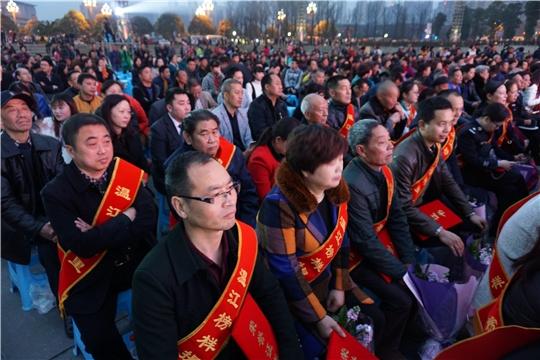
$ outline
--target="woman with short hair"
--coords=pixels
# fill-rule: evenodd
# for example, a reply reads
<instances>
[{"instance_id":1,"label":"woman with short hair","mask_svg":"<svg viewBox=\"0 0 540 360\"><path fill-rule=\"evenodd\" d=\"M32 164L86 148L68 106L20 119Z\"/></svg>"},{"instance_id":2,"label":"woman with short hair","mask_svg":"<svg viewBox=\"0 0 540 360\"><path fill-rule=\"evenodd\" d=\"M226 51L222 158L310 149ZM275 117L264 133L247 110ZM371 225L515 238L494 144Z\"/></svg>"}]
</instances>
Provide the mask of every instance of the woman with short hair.
<instances>
[{"instance_id":1,"label":"woman with short hair","mask_svg":"<svg viewBox=\"0 0 540 360\"><path fill-rule=\"evenodd\" d=\"M338 311L345 303L350 306L362 303L362 310L370 315L375 321L375 328L379 329L381 315L372 300L355 287L354 296L348 271L349 239L345 232L347 224L347 203L350 191L342 178L343 159L348 147L347 141L334 129L317 125L308 125L295 129L288 140L286 155L276 174L276 185L263 201L257 220L258 238L264 250L269 267L281 284L295 320L306 360L323 356L329 336L334 331L343 336L343 330L328 313Z\"/></svg>"}]
</instances>

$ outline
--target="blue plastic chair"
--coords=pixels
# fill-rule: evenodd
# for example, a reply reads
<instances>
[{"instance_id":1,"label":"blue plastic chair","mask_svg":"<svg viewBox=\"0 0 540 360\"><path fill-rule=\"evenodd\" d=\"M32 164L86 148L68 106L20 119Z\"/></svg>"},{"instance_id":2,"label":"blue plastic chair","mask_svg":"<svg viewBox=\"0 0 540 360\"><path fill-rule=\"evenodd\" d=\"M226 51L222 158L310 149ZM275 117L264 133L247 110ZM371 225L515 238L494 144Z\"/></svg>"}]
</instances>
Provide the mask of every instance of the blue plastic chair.
<instances>
[{"instance_id":1,"label":"blue plastic chair","mask_svg":"<svg viewBox=\"0 0 540 360\"><path fill-rule=\"evenodd\" d=\"M116 318L118 319L119 315L127 314L129 320L132 321L132 308L131 304L132 294L131 288L118 294L117 303L117 307ZM93 360L93 358L90 354L85 351L85 346L82 340L80 332L77 327L73 320L73 327L74 343L73 352L74 356L78 356L79 350L85 360ZM133 354L135 348L135 344L133 340L133 331L129 331L122 336L123 340L126 345L127 349Z\"/></svg>"},{"instance_id":2,"label":"blue plastic chair","mask_svg":"<svg viewBox=\"0 0 540 360\"><path fill-rule=\"evenodd\" d=\"M22 309L25 311L30 311L33 307L33 302L30 293L30 287L33 283L41 286L48 284L48 280L46 272L32 273L32 268L39 264L40 264L38 256L36 251L32 251L30 262L28 265L23 265L11 262L8 261L8 270L11 283L10 290L13 294L17 289L21 297Z\"/></svg>"}]
</instances>

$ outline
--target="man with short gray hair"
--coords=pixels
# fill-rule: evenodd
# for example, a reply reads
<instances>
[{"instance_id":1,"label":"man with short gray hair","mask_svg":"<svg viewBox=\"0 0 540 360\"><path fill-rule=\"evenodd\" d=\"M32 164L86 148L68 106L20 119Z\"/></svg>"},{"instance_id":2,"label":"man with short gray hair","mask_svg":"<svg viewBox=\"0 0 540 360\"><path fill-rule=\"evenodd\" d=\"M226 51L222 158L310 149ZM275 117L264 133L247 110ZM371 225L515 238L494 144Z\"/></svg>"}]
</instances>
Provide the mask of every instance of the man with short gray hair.
<instances>
[{"instance_id":1,"label":"man with short gray hair","mask_svg":"<svg viewBox=\"0 0 540 360\"><path fill-rule=\"evenodd\" d=\"M351 277L355 282L360 283L374 293L381 300L380 307L385 317L385 323L376 355L381 358L404 358L399 352L399 346L408 320L413 309L414 300L408 290L400 282L409 265L414 262L414 247L406 217L394 188L392 173L387 165L392 161L393 146L387 129L375 119L363 119L353 125L348 134L350 147L355 157L345 168L343 175L349 187L351 196L348 205L351 248L351 254L363 256L363 261L356 265L354 260L349 263Z\"/></svg>"},{"instance_id":2,"label":"man with short gray hair","mask_svg":"<svg viewBox=\"0 0 540 360\"><path fill-rule=\"evenodd\" d=\"M224 138L238 147L243 152L253 143L246 108L241 108L244 90L240 81L233 79L226 79L222 85L223 103L211 111L219 118L220 124L220 133Z\"/></svg>"},{"instance_id":3,"label":"man with short gray hair","mask_svg":"<svg viewBox=\"0 0 540 360\"><path fill-rule=\"evenodd\" d=\"M305 121L308 125L311 124L327 125L328 109L328 102L321 96L317 94L309 94L304 97L301 103L300 107Z\"/></svg>"}]
</instances>

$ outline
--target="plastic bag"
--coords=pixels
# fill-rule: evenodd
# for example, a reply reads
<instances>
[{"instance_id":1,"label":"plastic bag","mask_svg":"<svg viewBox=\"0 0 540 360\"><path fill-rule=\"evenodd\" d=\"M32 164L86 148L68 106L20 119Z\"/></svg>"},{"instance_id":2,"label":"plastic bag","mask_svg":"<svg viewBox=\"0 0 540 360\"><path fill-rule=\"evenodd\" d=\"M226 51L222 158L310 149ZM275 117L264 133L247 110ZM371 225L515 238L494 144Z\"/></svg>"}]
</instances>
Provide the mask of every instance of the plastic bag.
<instances>
[{"instance_id":1,"label":"plastic bag","mask_svg":"<svg viewBox=\"0 0 540 360\"><path fill-rule=\"evenodd\" d=\"M45 314L47 313L56 306L56 300L48 284L49 283L31 283L30 286L30 295L32 299L33 307L37 310L39 314Z\"/></svg>"}]
</instances>

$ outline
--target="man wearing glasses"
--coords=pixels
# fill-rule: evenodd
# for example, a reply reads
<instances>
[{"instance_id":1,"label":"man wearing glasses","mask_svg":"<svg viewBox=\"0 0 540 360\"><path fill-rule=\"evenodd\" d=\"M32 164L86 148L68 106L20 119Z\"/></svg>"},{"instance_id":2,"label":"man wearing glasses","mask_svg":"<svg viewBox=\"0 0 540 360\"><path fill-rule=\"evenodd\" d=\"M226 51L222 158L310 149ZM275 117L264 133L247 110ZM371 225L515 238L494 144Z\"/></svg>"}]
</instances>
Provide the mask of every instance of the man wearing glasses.
<instances>
[{"instance_id":1,"label":"man wearing glasses","mask_svg":"<svg viewBox=\"0 0 540 360\"><path fill-rule=\"evenodd\" d=\"M181 221L145 259L136 271L133 284L133 314L137 352L141 359L207 359L218 357L225 359L249 358L272 359L277 358L290 359L302 357L293 323L283 294L276 280L266 268L257 252L257 240L254 230L249 226L236 220L236 207L238 186L220 163L206 153L197 151L187 151L171 159L166 172L165 182L169 203Z\"/></svg>"},{"instance_id":2,"label":"man wearing glasses","mask_svg":"<svg viewBox=\"0 0 540 360\"><path fill-rule=\"evenodd\" d=\"M223 138L220 133L220 122L217 116L210 111L201 109L193 111L184 119L182 125L183 129L184 145L178 149L169 157L165 163L165 169L179 155L188 151L198 151L204 153L217 160L227 171L234 181L238 182L240 186L238 197L237 211L236 215L238 219L254 227L256 220L256 216L258 209L258 199L255 187L246 166L245 158L239 148L234 145Z\"/></svg>"}]
</instances>

